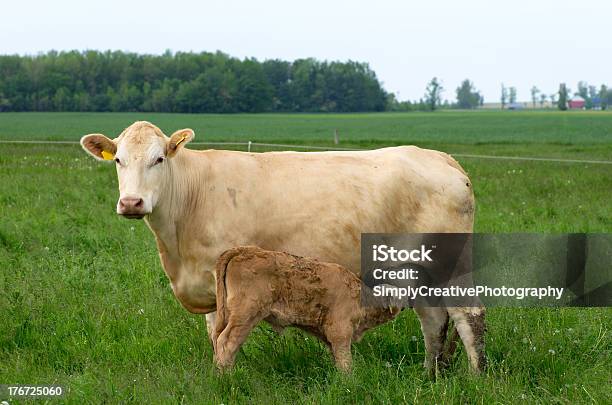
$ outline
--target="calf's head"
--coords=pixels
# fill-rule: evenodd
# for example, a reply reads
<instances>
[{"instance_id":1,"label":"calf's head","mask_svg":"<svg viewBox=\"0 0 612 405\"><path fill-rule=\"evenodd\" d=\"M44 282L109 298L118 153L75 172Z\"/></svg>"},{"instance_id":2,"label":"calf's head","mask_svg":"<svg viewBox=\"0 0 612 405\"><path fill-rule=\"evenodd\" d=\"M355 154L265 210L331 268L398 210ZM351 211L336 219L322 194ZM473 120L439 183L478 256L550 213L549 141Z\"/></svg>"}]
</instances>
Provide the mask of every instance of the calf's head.
<instances>
[{"instance_id":1,"label":"calf's head","mask_svg":"<svg viewBox=\"0 0 612 405\"><path fill-rule=\"evenodd\" d=\"M91 134L81 137L81 144L85 151L98 160L103 161L114 162L116 166L120 194L116 209L118 214L128 218L139 219L152 212L158 202L163 189L169 186L168 182L171 177L171 161L185 144L189 142L194 136L193 130L189 129L178 130L170 137L165 136L159 128L147 122L137 122L126 128L116 139L111 139L101 134Z\"/></svg>"}]
</instances>

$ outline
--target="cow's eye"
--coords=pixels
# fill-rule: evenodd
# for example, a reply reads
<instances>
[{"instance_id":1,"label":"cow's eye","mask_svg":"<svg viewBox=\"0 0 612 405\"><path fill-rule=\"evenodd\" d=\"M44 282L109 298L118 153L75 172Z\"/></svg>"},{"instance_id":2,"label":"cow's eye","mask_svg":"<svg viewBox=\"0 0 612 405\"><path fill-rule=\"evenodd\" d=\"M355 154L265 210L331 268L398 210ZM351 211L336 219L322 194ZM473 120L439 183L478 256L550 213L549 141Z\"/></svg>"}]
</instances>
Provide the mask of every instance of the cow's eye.
<instances>
[{"instance_id":1,"label":"cow's eye","mask_svg":"<svg viewBox=\"0 0 612 405\"><path fill-rule=\"evenodd\" d=\"M119 158L115 158L114 161L117 163L115 164L121 165L121 162Z\"/></svg>"},{"instance_id":2,"label":"cow's eye","mask_svg":"<svg viewBox=\"0 0 612 405\"><path fill-rule=\"evenodd\" d=\"M165 157L161 156L158 158L157 159L155 163L156 164L162 163L164 160L164 158Z\"/></svg>"}]
</instances>

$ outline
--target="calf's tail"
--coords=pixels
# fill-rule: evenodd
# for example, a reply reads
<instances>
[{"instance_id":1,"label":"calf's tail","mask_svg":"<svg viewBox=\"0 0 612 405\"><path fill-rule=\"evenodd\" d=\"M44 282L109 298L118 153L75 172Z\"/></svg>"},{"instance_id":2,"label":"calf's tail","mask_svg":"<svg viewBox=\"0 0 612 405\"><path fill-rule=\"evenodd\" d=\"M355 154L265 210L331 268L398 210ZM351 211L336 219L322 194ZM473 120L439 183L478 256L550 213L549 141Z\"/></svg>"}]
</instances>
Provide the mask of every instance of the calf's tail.
<instances>
[{"instance_id":1,"label":"calf's tail","mask_svg":"<svg viewBox=\"0 0 612 405\"><path fill-rule=\"evenodd\" d=\"M227 297L226 282L225 283L227 268L230 262L233 258L242 253L244 249L240 247L236 247L225 251L221 255L217 260L216 265L216 298L217 308L216 331L217 337L227 325L226 302Z\"/></svg>"}]
</instances>

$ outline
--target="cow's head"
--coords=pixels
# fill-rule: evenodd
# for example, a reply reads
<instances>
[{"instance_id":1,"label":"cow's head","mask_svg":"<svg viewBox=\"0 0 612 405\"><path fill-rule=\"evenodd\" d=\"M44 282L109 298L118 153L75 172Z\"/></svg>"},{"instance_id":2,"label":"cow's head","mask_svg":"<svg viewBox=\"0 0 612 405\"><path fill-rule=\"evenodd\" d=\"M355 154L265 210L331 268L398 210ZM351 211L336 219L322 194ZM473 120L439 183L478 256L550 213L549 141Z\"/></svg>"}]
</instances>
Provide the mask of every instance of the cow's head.
<instances>
[{"instance_id":1,"label":"cow's head","mask_svg":"<svg viewBox=\"0 0 612 405\"><path fill-rule=\"evenodd\" d=\"M171 161L185 144L189 142L194 136L193 130L187 129L178 130L169 138L163 134L161 130L150 123L141 121L133 124L127 128L115 139L110 139L101 134L92 134L82 137L81 142L82 147L97 160L103 161L114 162L116 166L120 194L116 209L117 213L125 217L139 219L152 212L158 201L162 191L167 185L171 169L170 165Z\"/></svg>"}]
</instances>

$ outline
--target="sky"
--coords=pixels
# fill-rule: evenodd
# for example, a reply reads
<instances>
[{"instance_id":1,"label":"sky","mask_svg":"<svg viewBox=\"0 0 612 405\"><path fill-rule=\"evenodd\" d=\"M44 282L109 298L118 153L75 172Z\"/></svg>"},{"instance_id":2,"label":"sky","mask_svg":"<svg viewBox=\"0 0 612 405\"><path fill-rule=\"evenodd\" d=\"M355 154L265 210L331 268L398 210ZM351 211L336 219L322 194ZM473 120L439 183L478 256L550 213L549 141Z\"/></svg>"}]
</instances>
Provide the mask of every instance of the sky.
<instances>
[{"instance_id":1,"label":"sky","mask_svg":"<svg viewBox=\"0 0 612 405\"><path fill-rule=\"evenodd\" d=\"M309 57L325 60L353 60L369 63L387 91L395 93L400 100L415 100L423 96L427 82L434 76L440 78L445 89L442 97L453 101L456 87L468 77L482 93L486 102L499 102L501 83L517 88L519 101L530 100L530 88L535 85L547 95L557 91L560 82L566 82L573 92L579 79L599 86L604 83L612 86L612 0L464 0L412 1L310 0L306 1L234 0L215 1L199 0L107 0L94 2L81 0L34 1L30 0L11 1L3 0L0 14L0 54L34 54L51 50L118 50L158 54L168 49L175 51L221 51L239 58L275 59L292 60Z\"/></svg>"}]
</instances>

